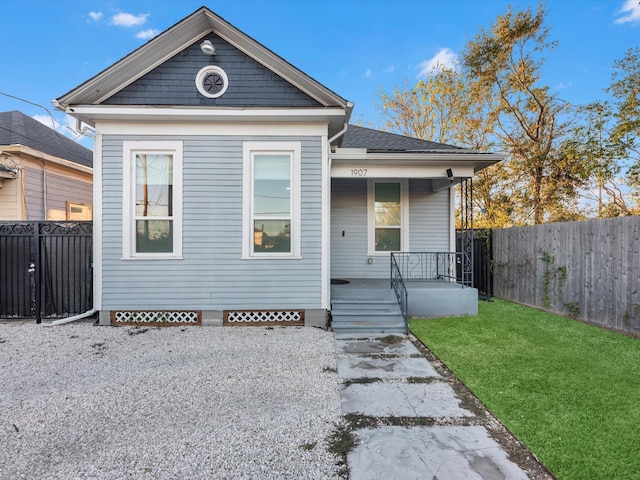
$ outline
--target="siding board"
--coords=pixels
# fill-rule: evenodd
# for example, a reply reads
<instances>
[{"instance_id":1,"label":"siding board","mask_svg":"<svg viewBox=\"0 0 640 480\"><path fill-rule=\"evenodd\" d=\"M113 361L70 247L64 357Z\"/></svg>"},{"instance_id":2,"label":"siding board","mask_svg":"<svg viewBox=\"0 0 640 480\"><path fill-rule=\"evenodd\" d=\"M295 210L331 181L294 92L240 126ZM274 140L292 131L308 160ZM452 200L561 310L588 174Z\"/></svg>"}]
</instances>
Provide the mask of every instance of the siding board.
<instances>
[{"instance_id":1,"label":"siding board","mask_svg":"<svg viewBox=\"0 0 640 480\"><path fill-rule=\"evenodd\" d=\"M185 138L146 136L104 136L103 201L103 309L110 310L132 308L217 310L221 309L320 308L321 290L321 141L319 137L246 137L194 136ZM122 260L122 141L133 140L183 140L183 260ZM302 146L301 185L302 234L301 241L302 259L254 260L241 260L242 238L243 141L300 141Z\"/></svg>"},{"instance_id":2,"label":"siding board","mask_svg":"<svg viewBox=\"0 0 640 480\"><path fill-rule=\"evenodd\" d=\"M367 263L368 244L367 179L333 179L332 185L331 230L331 274L333 278L390 278L390 261L387 255L372 255L372 264ZM450 218L449 213L449 190L432 193L430 180L409 180L409 242L411 251L449 251Z\"/></svg>"}]
</instances>

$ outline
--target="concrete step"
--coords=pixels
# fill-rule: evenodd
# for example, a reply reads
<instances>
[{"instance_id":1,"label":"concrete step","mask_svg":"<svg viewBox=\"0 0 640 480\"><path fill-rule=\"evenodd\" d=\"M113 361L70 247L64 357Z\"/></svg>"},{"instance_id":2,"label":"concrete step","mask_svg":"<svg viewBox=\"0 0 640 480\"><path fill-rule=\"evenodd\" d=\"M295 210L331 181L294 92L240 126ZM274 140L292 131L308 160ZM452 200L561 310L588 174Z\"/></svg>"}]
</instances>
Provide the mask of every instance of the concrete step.
<instances>
[{"instance_id":1,"label":"concrete step","mask_svg":"<svg viewBox=\"0 0 640 480\"><path fill-rule=\"evenodd\" d=\"M400 326L393 325L387 325L377 328L375 328L369 325L350 325L332 326L334 333L342 335L347 334L356 334L361 337L386 335L391 334L405 335L406 333L404 323Z\"/></svg>"},{"instance_id":2,"label":"concrete step","mask_svg":"<svg viewBox=\"0 0 640 480\"><path fill-rule=\"evenodd\" d=\"M405 323L394 292L389 289L344 289L332 295L332 328L335 333L342 334L373 334L377 335L384 334L405 334Z\"/></svg>"},{"instance_id":3,"label":"concrete step","mask_svg":"<svg viewBox=\"0 0 640 480\"><path fill-rule=\"evenodd\" d=\"M360 306L367 305L372 305L376 306L381 305L381 306L388 305L397 305L398 303L395 297L392 299L372 299L374 300L366 299L358 299L354 298L348 299L332 299L332 306L347 305L356 305Z\"/></svg>"},{"instance_id":4,"label":"concrete step","mask_svg":"<svg viewBox=\"0 0 640 480\"><path fill-rule=\"evenodd\" d=\"M384 308L347 308L341 307L332 309L332 317L351 316L355 315L362 316L370 316L374 317L387 316L395 316L402 315L400 308L396 304L395 306L391 305Z\"/></svg>"},{"instance_id":5,"label":"concrete step","mask_svg":"<svg viewBox=\"0 0 640 480\"><path fill-rule=\"evenodd\" d=\"M377 316L352 314L354 315L332 315L331 329L336 333L351 333L363 331L374 333L396 333L405 334L405 323L402 315L383 315Z\"/></svg>"},{"instance_id":6,"label":"concrete step","mask_svg":"<svg viewBox=\"0 0 640 480\"><path fill-rule=\"evenodd\" d=\"M367 322L372 324L376 324L400 322L404 322L404 319L401 314L374 315L368 314L361 314L354 312L353 314L345 315L340 315L332 314L332 322L334 323L355 322L353 321L362 322Z\"/></svg>"}]
</instances>

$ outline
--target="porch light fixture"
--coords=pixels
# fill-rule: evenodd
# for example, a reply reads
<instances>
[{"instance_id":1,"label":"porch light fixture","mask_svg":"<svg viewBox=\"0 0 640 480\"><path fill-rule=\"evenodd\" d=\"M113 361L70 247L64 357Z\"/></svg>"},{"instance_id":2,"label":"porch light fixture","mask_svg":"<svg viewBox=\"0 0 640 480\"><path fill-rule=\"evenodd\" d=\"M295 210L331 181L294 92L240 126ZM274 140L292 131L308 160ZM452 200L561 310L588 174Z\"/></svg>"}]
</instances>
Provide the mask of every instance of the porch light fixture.
<instances>
[{"instance_id":1,"label":"porch light fixture","mask_svg":"<svg viewBox=\"0 0 640 480\"><path fill-rule=\"evenodd\" d=\"M213 56L211 55L215 55L215 48L211 41L209 40L204 40L202 44L200 44L200 48L203 54Z\"/></svg>"},{"instance_id":2,"label":"porch light fixture","mask_svg":"<svg viewBox=\"0 0 640 480\"><path fill-rule=\"evenodd\" d=\"M447 168L446 171L447 176L451 182L452 184L454 180L453 176L453 173L451 168Z\"/></svg>"}]
</instances>

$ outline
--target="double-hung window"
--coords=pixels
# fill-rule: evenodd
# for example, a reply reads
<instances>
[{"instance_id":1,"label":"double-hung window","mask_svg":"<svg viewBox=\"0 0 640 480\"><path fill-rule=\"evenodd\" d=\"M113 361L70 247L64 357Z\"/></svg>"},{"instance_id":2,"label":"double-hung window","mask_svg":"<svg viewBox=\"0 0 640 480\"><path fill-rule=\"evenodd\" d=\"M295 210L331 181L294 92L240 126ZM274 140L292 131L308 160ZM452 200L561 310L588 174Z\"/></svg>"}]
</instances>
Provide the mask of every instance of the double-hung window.
<instances>
[{"instance_id":1,"label":"double-hung window","mask_svg":"<svg viewBox=\"0 0 640 480\"><path fill-rule=\"evenodd\" d=\"M148 258L181 257L182 246L182 142L133 142L124 142L124 215L123 238L123 257L128 258L135 257Z\"/></svg>"},{"instance_id":2,"label":"double-hung window","mask_svg":"<svg viewBox=\"0 0 640 480\"><path fill-rule=\"evenodd\" d=\"M299 257L300 253L300 144L296 142L244 142L244 224L243 258Z\"/></svg>"},{"instance_id":3,"label":"double-hung window","mask_svg":"<svg viewBox=\"0 0 640 480\"><path fill-rule=\"evenodd\" d=\"M370 180L369 185L369 254L408 250L408 211L407 182L403 180L399 181L395 180Z\"/></svg>"}]
</instances>

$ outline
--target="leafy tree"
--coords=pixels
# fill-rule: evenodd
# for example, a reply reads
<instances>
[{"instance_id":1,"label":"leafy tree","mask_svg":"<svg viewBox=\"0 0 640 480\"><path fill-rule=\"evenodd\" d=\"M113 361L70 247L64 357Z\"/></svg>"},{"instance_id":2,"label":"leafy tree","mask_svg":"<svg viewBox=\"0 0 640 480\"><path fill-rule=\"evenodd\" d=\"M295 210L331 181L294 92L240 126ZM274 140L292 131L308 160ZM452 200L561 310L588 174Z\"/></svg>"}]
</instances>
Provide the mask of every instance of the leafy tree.
<instances>
[{"instance_id":1,"label":"leafy tree","mask_svg":"<svg viewBox=\"0 0 640 480\"><path fill-rule=\"evenodd\" d=\"M625 186L626 180L620 176L625 170L624 160L627 154L625 144L616 140L615 130L615 116L610 104L606 102L595 102L577 108L575 114L577 121L570 137L563 142L563 147L567 155L590 167L592 171L592 175L589 188L583 190L583 196L597 204L597 217L606 218L633 214L633 208L629 204Z\"/></svg>"},{"instance_id":2,"label":"leafy tree","mask_svg":"<svg viewBox=\"0 0 640 480\"><path fill-rule=\"evenodd\" d=\"M637 47L627 50L623 59L617 60L614 64L613 83L605 90L614 97L614 119L615 124L611 136L611 141L620 149L624 151L625 156L629 162L629 166L626 178L627 185L634 189L635 198L640 201L640 72L640 48ZM636 206L635 214L640 210L640 202Z\"/></svg>"},{"instance_id":3,"label":"leafy tree","mask_svg":"<svg viewBox=\"0 0 640 480\"><path fill-rule=\"evenodd\" d=\"M556 97L541 81L541 71L545 53L554 49L554 43L548 41L549 29L544 24L546 13L541 4L534 13L531 9L514 13L509 7L505 14L498 17L490 30L483 29L466 45L460 65L455 69L439 68L413 88L403 91L397 88L389 96L381 91L382 109L388 120L387 128L416 137L483 151L501 151L507 154L507 160L480 172L474 181L474 206L478 213L476 224L483 227L506 226L585 217L578 202L582 189L586 188L596 167L595 155L586 157L571 138L572 127L566 122L572 107Z\"/></svg>"},{"instance_id":4,"label":"leafy tree","mask_svg":"<svg viewBox=\"0 0 640 480\"><path fill-rule=\"evenodd\" d=\"M482 121L470 90L463 77L454 69L438 67L424 80L420 80L415 87L402 91L396 87L391 95L381 90L382 110L387 118L386 127L409 136L441 143L458 145L471 142L482 143L485 138L470 138L472 132L477 133L471 124Z\"/></svg>"},{"instance_id":5,"label":"leafy tree","mask_svg":"<svg viewBox=\"0 0 640 480\"><path fill-rule=\"evenodd\" d=\"M494 126L493 132L508 155L505 167L509 179L502 185L500 195L507 195L514 206L513 220L516 224L539 223L562 217L559 213L575 203L580 189L586 185L592 170L590 166L567 154L562 142L568 132L568 124L563 120L569 112L570 106L552 94L549 88L541 83L541 70L544 60L543 54L556 46L548 41L549 30L544 23L546 12L540 4L535 13L530 9L514 13L510 7L504 15L499 16L490 31L483 29L466 45L463 57L465 72L475 95L485 99L484 111Z\"/></svg>"}]
</instances>

